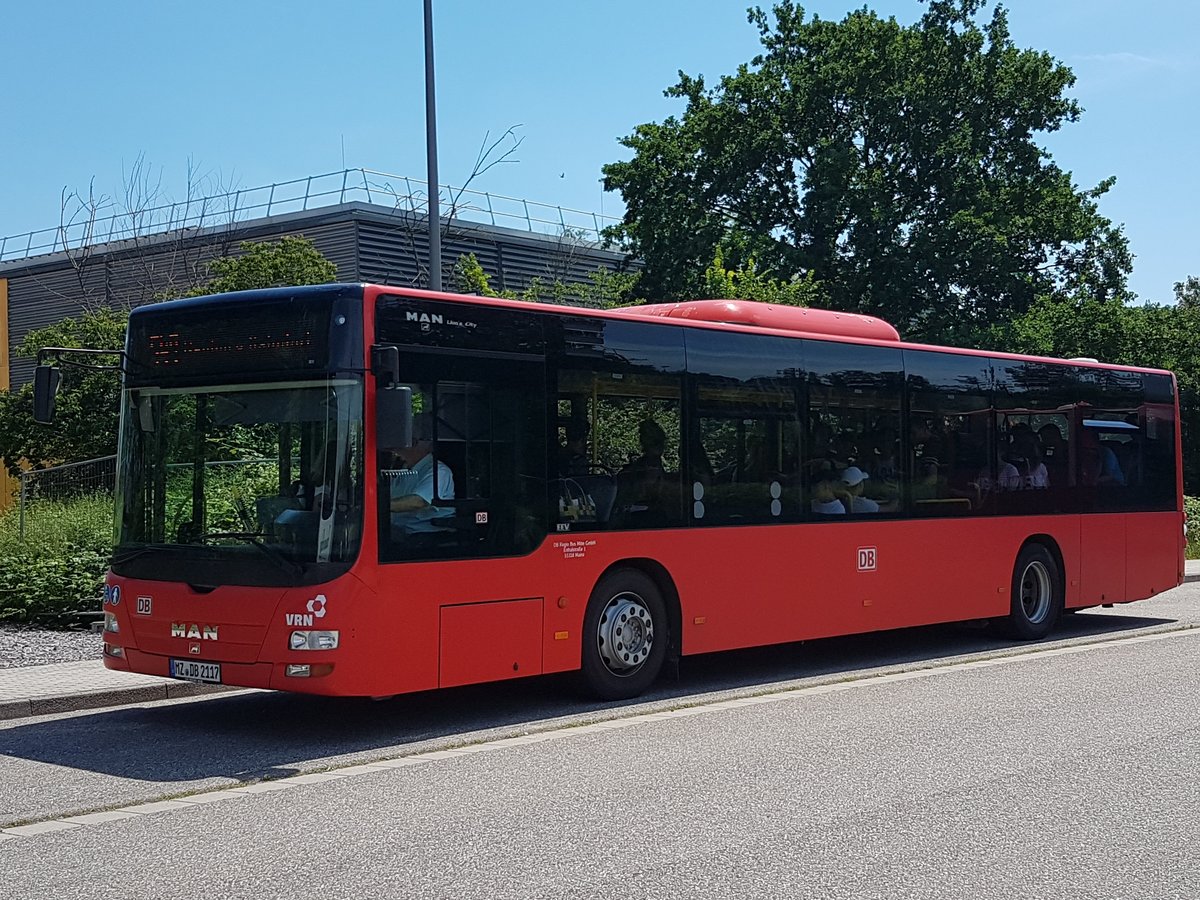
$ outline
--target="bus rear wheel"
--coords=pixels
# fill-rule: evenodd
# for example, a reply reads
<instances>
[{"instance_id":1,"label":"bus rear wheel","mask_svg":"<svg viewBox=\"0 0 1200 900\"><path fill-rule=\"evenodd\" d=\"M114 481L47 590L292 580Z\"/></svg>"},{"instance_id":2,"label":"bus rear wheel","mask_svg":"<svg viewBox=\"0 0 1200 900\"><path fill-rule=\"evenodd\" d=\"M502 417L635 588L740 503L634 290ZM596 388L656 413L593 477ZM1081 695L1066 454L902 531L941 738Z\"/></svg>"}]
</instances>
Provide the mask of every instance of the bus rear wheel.
<instances>
[{"instance_id":1,"label":"bus rear wheel","mask_svg":"<svg viewBox=\"0 0 1200 900\"><path fill-rule=\"evenodd\" d=\"M585 688L592 695L603 700L627 699L640 695L656 680L662 669L669 641L666 608L658 587L648 575L636 569L618 569L603 576L597 583L590 597L584 621L581 667Z\"/></svg>"},{"instance_id":2,"label":"bus rear wheel","mask_svg":"<svg viewBox=\"0 0 1200 900\"><path fill-rule=\"evenodd\" d=\"M1022 548L1014 567L1010 613L1005 622L1005 629L1011 637L1022 640L1039 640L1047 636L1057 623L1063 609L1063 595L1062 576L1057 563L1050 551L1041 544L1031 543Z\"/></svg>"}]
</instances>

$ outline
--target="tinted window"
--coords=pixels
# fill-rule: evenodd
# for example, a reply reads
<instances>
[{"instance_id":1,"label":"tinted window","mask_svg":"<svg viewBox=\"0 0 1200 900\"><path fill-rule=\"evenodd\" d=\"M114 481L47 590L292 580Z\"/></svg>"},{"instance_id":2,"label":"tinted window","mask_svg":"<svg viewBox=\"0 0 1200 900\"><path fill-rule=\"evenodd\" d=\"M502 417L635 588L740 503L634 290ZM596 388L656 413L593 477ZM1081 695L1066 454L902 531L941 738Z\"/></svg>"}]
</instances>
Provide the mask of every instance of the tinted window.
<instances>
[{"instance_id":1,"label":"tinted window","mask_svg":"<svg viewBox=\"0 0 1200 900\"><path fill-rule=\"evenodd\" d=\"M552 493L557 530L633 529L678 526L684 523L682 412L683 329L670 326L562 316L548 323L553 364L556 464Z\"/></svg>"},{"instance_id":2,"label":"tinted window","mask_svg":"<svg viewBox=\"0 0 1200 900\"><path fill-rule=\"evenodd\" d=\"M1154 510L1169 510L1177 508L1177 487L1175 465L1176 426L1174 408L1174 381L1169 375L1145 374L1143 378L1144 402L1138 412L1142 440L1133 473L1132 484L1140 492L1139 508Z\"/></svg>"},{"instance_id":3,"label":"tinted window","mask_svg":"<svg viewBox=\"0 0 1200 900\"><path fill-rule=\"evenodd\" d=\"M1106 389L1099 370L1088 370L1063 364L996 360L994 366L996 380L993 467L989 478L980 482L992 510L1002 514L1034 514L1078 511L1081 504L1074 461L1078 454L1076 421L1083 404L1101 399Z\"/></svg>"},{"instance_id":4,"label":"tinted window","mask_svg":"<svg viewBox=\"0 0 1200 900\"><path fill-rule=\"evenodd\" d=\"M439 302L400 296L380 296L376 308L376 341L399 346L401 391L376 391L380 558L384 561L509 555L529 552L543 539L548 522L547 439L543 317L503 308ZM411 403L413 434L405 445L402 431L384 419L399 415L402 403Z\"/></svg>"},{"instance_id":5,"label":"tinted window","mask_svg":"<svg viewBox=\"0 0 1200 900\"><path fill-rule=\"evenodd\" d=\"M731 524L796 520L802 518L800 466L801 406L798 399L801 382L799 340L702 330L687 332L687 354L690 377L691 418L688 429L687 456L693 522L697 524Z\"/></svg>"},{"instance_id":6,"label":"tinted window","mask_svg":"<svg viewBox=\"0 0 1200 900\"><path fill-rule=\"evenodd\" d=\"M1008 514L1170 509L1175 507L1174 439L1175 424L1169 377L1066 364L998 361L997 425L997 509ZM1148 402L1146 385L1153 394L1166 402Z\"/></svg>"},{"instance_id":7,"label":"tinted window","mask_svg":"<svg viewBox=\"0 0 1200 900\"><path fill-rule=\"evenodd\" d=\"M986 358L935 352L905 350L904 355L908 392L909 426L908 457L910 464L908 475L912 514L920 516L970 515L984 511L984 497L981 487L992 474L991 366Z\"/></svg>"},{"instance_id":8,"label":"tinted window","mask_svg":"<svg viewBox=\"0 0 1200 900\"><path fill-rule=\"evenodd\" d=\"M901 507L900 474L903 468L898 437L901 429L902 360L900 349L811 341L803 341L808 390L802 468L808 515L818 519L845 515L870 516L897 512Z\"/></svg>"}]
</instances>

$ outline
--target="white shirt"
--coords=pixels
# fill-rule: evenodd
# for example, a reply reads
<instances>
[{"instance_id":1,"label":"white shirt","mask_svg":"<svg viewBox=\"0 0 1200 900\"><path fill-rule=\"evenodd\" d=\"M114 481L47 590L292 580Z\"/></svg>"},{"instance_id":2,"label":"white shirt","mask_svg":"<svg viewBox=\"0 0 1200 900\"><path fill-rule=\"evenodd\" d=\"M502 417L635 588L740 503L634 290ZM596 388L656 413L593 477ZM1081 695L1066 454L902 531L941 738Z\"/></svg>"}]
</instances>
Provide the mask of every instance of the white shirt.
<instances>
[{"instance_id":1,"label":"white shirt","mask_svg":"<svg viewBox=\"0 0 1200 900\"><path fill-rule=\"evenodd\" d=\"M427 454L410 469L397 470L391 477L390 494L392 499L413 495L421 497L428 505L419 509L391 513L392 525L409 532L432 531L440 530L432 520L450 515L454 511L434 506L434 462L432 454ZM448 500L456 497L452 470L444 463L439 461L436 466L437 478L437 498Z\"/></svg>"},{"instance_id":2,"label":"white shirt","mask_svg":"<svg viewBox=\"0 0 1200 900\"><path fill-rule=\"evenodd\" d=\"M874 499L856 495L851 498L851 513L877 513L881 510L879 505Z\"/></svg>"},{"instance_id":3,"label":"white shirt","mask_svg":"<svg viewBox=\"0 0 1200 900\"><path fill-rule=\"evenodd\" d=\"M417 495L432 505L434 498L434 466L433 455L428 453L410 469L402 469L393 474L390 487L390 494L393 499L404 496ZM451 469L445 463L438 461L437 466L437 494L440 499L454 499L455 495L454 481Z\"/></svg>"}]
</instances>

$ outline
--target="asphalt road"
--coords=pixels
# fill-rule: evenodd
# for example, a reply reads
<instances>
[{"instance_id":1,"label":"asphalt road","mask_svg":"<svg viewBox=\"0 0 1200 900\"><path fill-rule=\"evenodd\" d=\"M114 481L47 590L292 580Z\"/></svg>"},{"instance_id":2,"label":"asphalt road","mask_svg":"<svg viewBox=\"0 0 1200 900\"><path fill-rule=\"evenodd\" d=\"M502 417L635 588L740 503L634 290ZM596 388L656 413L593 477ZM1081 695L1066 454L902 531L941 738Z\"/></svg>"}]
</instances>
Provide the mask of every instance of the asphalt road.
<instances>
[{"instance_id":1,"label":"asphalt road","mask_svg":"<svg viewBox=\"0 0 1200 900\"><path fill-rule=\"evenodd\" d=\"M571 700L569 680L554 678L368 703L257 693L27 720L0 727L0 824L21 824L332 768L333 774L282 790L218 800L73 830L0 840L0 897L509 896L1181 897L1200 897L1199 696L1194 688L1200 645L1200 583L1141 604L1068 618L1057 641L1016 647L975 628L929 628L686 660L681 679L639 703L601 706ZM397 767L336 777L338 767L383 759ZM530 733L547 739L516 743L504 738ZM471 752L436 753L461 744ZM578 727L606 719L612 727Z\"/></svg>"}]
</instances>

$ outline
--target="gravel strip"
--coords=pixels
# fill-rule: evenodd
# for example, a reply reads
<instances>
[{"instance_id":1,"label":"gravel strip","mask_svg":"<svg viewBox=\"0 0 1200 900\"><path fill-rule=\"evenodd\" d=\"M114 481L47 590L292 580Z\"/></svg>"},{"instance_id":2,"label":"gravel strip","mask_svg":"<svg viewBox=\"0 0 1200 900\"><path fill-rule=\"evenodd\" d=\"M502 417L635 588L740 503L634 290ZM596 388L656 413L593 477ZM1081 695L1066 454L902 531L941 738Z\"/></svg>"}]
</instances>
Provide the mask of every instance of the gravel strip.
<instances>
[{"instance_id":1,"label":"gravel strip","mask_svg":"<svg viewBox=\"0 0 1200 900\"><path fill-rule=\"evenodd\" d=\"M86 631L72 631L10 626L0 626L0 669L103 658L101 634Z\"/></svg>"}]
</instances>

